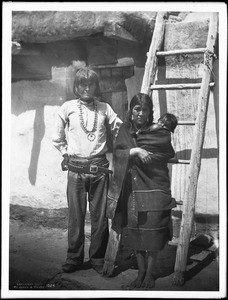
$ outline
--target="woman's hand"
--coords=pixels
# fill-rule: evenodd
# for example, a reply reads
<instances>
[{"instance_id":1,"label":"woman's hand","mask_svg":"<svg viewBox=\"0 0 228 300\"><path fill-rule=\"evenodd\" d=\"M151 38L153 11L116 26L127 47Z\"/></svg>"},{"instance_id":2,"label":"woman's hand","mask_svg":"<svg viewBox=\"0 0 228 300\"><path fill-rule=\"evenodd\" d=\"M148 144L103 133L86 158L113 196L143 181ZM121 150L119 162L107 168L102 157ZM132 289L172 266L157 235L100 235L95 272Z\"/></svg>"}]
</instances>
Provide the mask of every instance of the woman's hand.
<instances>
[{"instance_id":1,"label":"woman's hand","mask_svg":"<svg viewBox=\"0 0 228 300\"><path fill-rule=\"evenodd\" d=\"M64 171L68 170L68 168L69 156L66 154L63 155L64 158L62 162L61 163L62 170Z\"/></svg>"},{"instance_id":2,"label":"woman's hand","mask_svg":"<svg viewBox=\"0 0 228 300\"><path fill-rule=\"evenodd\" d=\"M136 156L141 160L143 164L149 164L153 161L151 159L150 152L149 152L144 149L137 147L138 148L134 148L130 149L130 156L132 157Z\"/></svg>"}]
</instances>

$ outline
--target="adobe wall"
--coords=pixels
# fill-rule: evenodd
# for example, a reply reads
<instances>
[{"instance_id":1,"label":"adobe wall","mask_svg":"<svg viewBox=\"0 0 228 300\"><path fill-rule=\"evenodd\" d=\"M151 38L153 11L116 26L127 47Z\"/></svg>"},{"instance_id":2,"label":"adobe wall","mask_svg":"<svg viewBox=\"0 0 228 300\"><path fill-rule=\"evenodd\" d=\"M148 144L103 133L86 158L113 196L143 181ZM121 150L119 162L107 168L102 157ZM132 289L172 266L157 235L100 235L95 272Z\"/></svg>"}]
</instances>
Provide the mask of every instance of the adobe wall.
<instances>
[{"instance_id":1,"label":"adobe wall","mask_svg":"<svg viewBox=\"0 0 228 300\"><path fill-rule=\"evenodd\" d=\"M29 78L12 83L12 97L11 164L11 204L16 204L33 207L54 208L67 207L65 192L66 188L66 173L60 170L61 155L52 145L51 140L56 112L61 104L72 96L70 87L72 79L72 73L75 66L87 63L84 53L84 49L72 49L69 43L62 48L62 57L58 47L52 47L52 56L45 60L39 60L40 56L29 57L31 64L35 64L41 72L54 61L53 67L48 68L49 74L45 80L30 80ZM144 69L146 49L140 52L140 45L135 46L119 43L116 59L117 68L103 68L100 60L99 64L101 67L98 71L101 77L105 74L101 82L104 99L111 104L116 111L123 117L123 110L126 110L127 103L135 93L139 93ZM214 73L216 80L216 84L213 95L211 92L210 98L203 157L198 187L196 208L199 213L218 214L218 79L218 59L215 63ZM207 34L207 21L188 23L171 23L166 27L169 32L165 41L165 50L170 50L177 46L181 48L203 47L205 43ZM164 92L153 93L153 97L155 112L155 119L167 109L171 112L176 113L178 117L188 117L189 105L196 113L197 101L197 91L173 91L168 93L171 100L167 101L168 97ZM179 61L170 60L163 63L159 68L157 82L166 82L174 79L199 79L202 68L202 57L196 57L194 61L180 59ZM186 137L187 129L178 128L175 133L173 142L178 155L182 157L190 154L181 152L181 147L186 146L190 149L191 139ZM186 170L181 169L175 170L176 166L172 166L171 173L176 179L172 184L174 196L182 197L184 184L183 180ZM66 53L71 53L68 59L71 63L66 64ZM102 55L111 61L105 63L111 63L113 57ZM92 62L96 60L93 52L90 57ZM194 95L194 102L190 103L190 95ZM131 61L133 56L135 67L133 68ZM177 65L182 67L177 73ZM181 45L176 43L182 39ZM18 72L20 72L20 65L18 65ZM128 63L124 65L123 61Z\"/></svg>"},{"instance_id":2,"label":"adobe wall","mask_svg":"<svg viewBox=\"0 0 228 300\"><path fill-rule=\"evenodd\" d=\"M66 172L61 171L60 164L62 159L61 155L52 144L52 138L55 119L59 107L66 101L75 98L72 90L74 75L76 69L89 63L99 75L102 100L110 104L119 116L123 119L128 105L127 88L124 80L134 75L134 58L125 56L125 50L118 49L116 41L99 37L85 41L80 40L72 42L68 41L39 45L28 45L23 55L13 55L11 113L12 111L11 150L11 204L15 204L34 207L55 208L67 207L65 192L66 188ZM137 52L131 51L132 55L137 56ZM111 140L109 140L109 147L111 152ZM121 42L121 48L125 48ZM140 58L135 61L143 60Z\"/></svg>"},{"instance_id":3,"label":"adobe wall","mask_svg":"<svg viewBox=\"0 0 228 300\"><path fill-rule=\"evenodd\" d=\"M215 82L215 86L210 92L209 103L204 144L203 149L202 158L197 190L196 207L196 214L217 215L219 211L218 184L218 171L219 159L218 155L219 131L219 59L214 60L214 67L211 81ZM201 48L206 47L208 24L207 14L203 15L203 21L198 21L199 14L193 14L185 17L185 22L171 23L166 23L164 46L164 51L179 49ZM199 55L187 55L171 56L159 61L159 65L155 84L188 83L200 82L204 66L203 61L203 54ZM161 91L153 91L154 115L156 121L162 113L168 111L175 114L180 121L195 120L197 111L198 104L199 90L171 90ZM193 126L187 126L179 125L172 136L173 144L176 154L176 158L189 160L193 141ZM169 166L171 178L173 197L177 200L184 200L184 195L187 179L188 165L175 165L173 164ZM143 68L136 68L135 76L127 80L129 101L135 92L140 91L140 85L142 80ZM181 211L183 207L178 205L176 210Z\"/></svg>"},{"instance_id":4,"label":"adobe wall","mask_svg":"<svg viewBox=\"0 0 228 300\"><path fill-rule=\"evenodd\" d=\"M218 60L215 60L211 81L215 82L215 87L210 91L208 112L207 116L205 136L202 156L201 167L198 182L196 204L196 213L203 214L219 214L218 183L218 142L219 138L218 117L219 93ZM166 37L164 43L164 50L199 48L206 47L208 27L208 20L200 21L186 21L187 17L183 23L171 23L166 26ZM202 77L202 70L208 67L203 63L204 59L203 54L199 55L181 55L174 58L167 57L165 67L160 68L158 74L157 81L165 83L180 82L200 82ZM159 110L161 114L167 110L178 116L179 120L196 120L199 97L199 89L195 90L183 90L167 91L166 96L163 92L157 93L160 101ZM189 160L194 138L193 133L193 126L189 126L179 125L173 136L173 143L177 158ZM187 201L184 196L188 173L188 166L184 165L172 165L171 169L172 177L172 192L174 197L179 200ZM181 207L176 208L181 210Z\"/></svg>"}]
</instances>

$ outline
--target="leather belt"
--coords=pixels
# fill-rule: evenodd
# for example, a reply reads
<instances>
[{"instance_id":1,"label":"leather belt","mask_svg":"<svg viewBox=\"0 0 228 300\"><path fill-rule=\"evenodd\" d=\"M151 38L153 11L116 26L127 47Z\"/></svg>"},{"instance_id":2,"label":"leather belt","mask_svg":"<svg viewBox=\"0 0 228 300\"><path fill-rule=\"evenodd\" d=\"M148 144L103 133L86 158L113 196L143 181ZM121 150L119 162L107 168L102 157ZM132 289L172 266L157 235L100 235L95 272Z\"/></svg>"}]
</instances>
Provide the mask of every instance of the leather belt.
<instances>
[{"instance_id":1,"label":"leather belt","mask_svg":"<svg viewBox=\"0 0 228 300\"><path fill-rule=\"evenodd\" d=\"M68 163L68 169L76 173L80 173L91 174L104 173L111 174L114 172L106 168L101 166L90 164L92 165L81 166L77 166L70 163Z\"/></svg>"}]
</instances>

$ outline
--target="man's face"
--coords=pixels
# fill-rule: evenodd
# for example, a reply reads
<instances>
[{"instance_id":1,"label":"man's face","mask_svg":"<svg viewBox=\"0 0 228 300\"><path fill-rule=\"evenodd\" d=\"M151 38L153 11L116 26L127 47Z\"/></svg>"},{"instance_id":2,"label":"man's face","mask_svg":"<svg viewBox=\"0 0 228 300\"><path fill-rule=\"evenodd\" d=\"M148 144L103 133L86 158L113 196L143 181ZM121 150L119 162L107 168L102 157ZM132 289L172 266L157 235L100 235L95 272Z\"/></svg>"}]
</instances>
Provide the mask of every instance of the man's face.
<instances>
[{"instance_id":1,"label":"man's face","mask_svg":"<svg viewBox=\"0 0 228 300\"><path fill-rule=\"evenodd\" d=\"M96 89L96 84L97 83L88 81L84 81L80 83L77 88L77 92L79 95L82 101L87 101L91 100L94 96Z\"/></svg>"}]
</instances>

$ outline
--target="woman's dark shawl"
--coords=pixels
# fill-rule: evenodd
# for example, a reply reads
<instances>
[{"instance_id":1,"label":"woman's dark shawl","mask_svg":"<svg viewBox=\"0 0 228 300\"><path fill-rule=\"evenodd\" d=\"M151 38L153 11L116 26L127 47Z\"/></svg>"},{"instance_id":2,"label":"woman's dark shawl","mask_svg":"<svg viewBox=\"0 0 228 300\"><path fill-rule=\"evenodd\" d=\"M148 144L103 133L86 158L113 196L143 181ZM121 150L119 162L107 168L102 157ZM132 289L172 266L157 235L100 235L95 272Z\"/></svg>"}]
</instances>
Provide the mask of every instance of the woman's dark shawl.
<instances>
[{"instance_id":1,"label":"woman's dark shawl","mask_svg":"<svg viewBox=\"0 0 228 300\"><path fill-rule=\"evenodd\" d=\"M121 233L121 242L125 247L136 250L145 251L157 251L161 250L172 236L171 210L175 205L175 201L171 196L169 174L167 164L168 160L174 156L174 151L171 144L171 137L170 132L164 129L157 131L146 131L136 134L130 131L126 125L122 123L114 147L114 157L113 161L114 169L114 175L110 183L107 202L107 217L113 219L112 224L112 229L117 232ZM130 149L135 147L142 147L151 153L152 163L145 165L137 158L129 158Z\"/></svg>"},{"instance_id":2,"label":"woman's dark shawl","mask_svg":"<svg viewBox=\"0 0 228 300\"><path fill-rule=\"evenodd\" d=\"M170 132L165 129L161 129L157 131L146 131L141 133L133 138L125 122L121 126L114 146L113 159L114 172L110 184L107 199L107 215L109 218L113 218L117 204L122 193L121 194L129 167L132 171L132 188L136 193L141 190L146 191L157 191L161 190L170 195L170 182L168 172L167 163L170 158L174 157L175 153L171 144L171 137ZM151 155L152 163L148 165L143 165L139 159L131 160L129 156L130 148L141 147L152 153ZM146 193L144 191L144 198L147 203Z\"/></svg>"}]
</instances>

